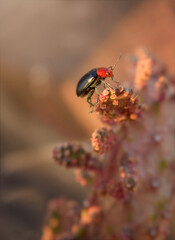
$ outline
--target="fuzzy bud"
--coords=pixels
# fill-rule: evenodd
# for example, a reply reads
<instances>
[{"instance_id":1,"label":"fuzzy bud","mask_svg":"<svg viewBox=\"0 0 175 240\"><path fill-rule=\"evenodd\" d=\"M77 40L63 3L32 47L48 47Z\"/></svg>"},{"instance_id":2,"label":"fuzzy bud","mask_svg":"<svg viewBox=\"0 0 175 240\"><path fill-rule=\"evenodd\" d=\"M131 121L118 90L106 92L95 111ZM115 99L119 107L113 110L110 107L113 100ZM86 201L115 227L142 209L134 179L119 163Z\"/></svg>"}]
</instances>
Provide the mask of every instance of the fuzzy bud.
<instances>
[{"instance_id":1,"label":"fuzzy bud","mask_svg":"<svg viewBox=\"0 0 175 240\"><path fill-rule=\"evenodd\" d=\"M125 197L125 193L122 183L116 183L118 184L114 184L111 189L109 193L110 195L116 199L120 199L119 200L124 198Z\"/></svg>"},{"instance_id":2,"label":"fuzzy bud","mask_svg":"<svg viewBox=\"0 0 175 240\"><path fill-rule=\"evenodd\" d=\"M136 166L136 162L135 158L129 158L126 156L121 160L120 167L120 176L124 186L126 190L133 191L135 189L136 185L136 177L137 171Z\"/></svg>"},{"instance_id":3,"label":"fuzzy bud","mask_svg":"<svg viewBox=\"0 0 175 240\"><path fill-rule=\"evenodd\" d=\"M145 87L147 83L147 82L150 77L152 70L152 59L148 57L144 57L146 58L140 59L138 60L136 68L135 83L136 89L140 89L139 90Z\"/></svg>"},{"instance_id":4,"label":"fuzzy bud","mask_svg":"<svg viewBox=\"0 0 175 240\"><path fill-rule=\"evenodd\" d=\"M81 145L69 144L60 144L60 145L56 147L53 151L53 157L56 161L57 163L66 167L73 167L92 170L98 169L100 166L99 162L96 158L92 156L92 154L85 151L82 147Z\"/></svg>"},{"instance_id":5,"label":"fuzzy bud","mask_svg":"<svg viewBox=\"0 0 175 240\"><path fill-rule=\"evenodd\" d=\"M113 131L105 128L101 128L96 130L95 130L93 134L91 139L93 150L98 153L101 154L108 152L114 145L116 142L116 137Z\"/></svg>"},{"instance_id":6,"label":"fuzzy bud","mask_svg":"<svg viewBox=\"0 0 175 240\"><path fill-rule=\"evenodd\" d=\"M162 102L165 98L167 90L168 85L167 84L167 80L163 75L159 77L158 80L155 85L156 87L156 97L159 102Z\"/></svg>"},{"instance_id":7,"label":"fuzzy bud","mask_svg":"<svg viewBox=\"0 0 175 240\"><path fill-rule=\"evenodd\" d=\"M152 68L153 62L152 58L146 49L145 49L141 47L136 49L136 55L138 60L137 61L135 71L135 87L137 90L141 90L142 89L147 85L147 81L148 81L151 75L153 70Z\"/></svg>"},{"instance_id":8,"label":"fuzzy bud","mask_svg":"<svg viewBox=\"0 0 175 240\"><path fill-rule=\"evenodd\" d=\"M64 239L63 236L69 236L65 234L64 233L69 230L71 226L78 223L80 215L80 210L79 206L76 202L72 201L68 201L65 199L56 199L51 201L48 207L48 209L45 228L43 230L43 234L41 239L43 240L50 239L48 240L57 239ZM73 239L71 238L64 238L67 239Z\"/></svg>"},{"instance_id":9,"label":"fuzzy bud","mask_svg":"<svg viewBox=\"0 0 175 240\"><path fill-rule=\"evenodd\" d=\"M115 90L114 90L110 88L105 89L99 96L99 100L96 106L96 107L95 111L98 112L102 121L103 122L110 125L113 125L122 121L127 120L136 120L138 117L141 111L141 107L138 103L138 99L133 94L132 90L130 89L125 89L121 87L120 87Z\"/></svg>"}]
</instances>

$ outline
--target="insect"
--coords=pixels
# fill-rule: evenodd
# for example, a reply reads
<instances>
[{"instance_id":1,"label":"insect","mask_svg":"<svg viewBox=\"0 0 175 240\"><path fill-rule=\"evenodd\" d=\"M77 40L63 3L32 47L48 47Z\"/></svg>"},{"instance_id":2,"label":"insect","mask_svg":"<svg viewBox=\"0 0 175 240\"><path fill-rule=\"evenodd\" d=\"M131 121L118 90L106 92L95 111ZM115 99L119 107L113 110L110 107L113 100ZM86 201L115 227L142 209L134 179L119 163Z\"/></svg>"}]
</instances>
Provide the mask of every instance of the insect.
<instances>
[{"instance_id":1,"label":"insect","mask_svg":"<svg viewBox=\"0 0 175 240\"><path fill-rule=\"evenodd\" d=\"M91 100L91 98L95 91L96 91L99 96L97 88L102 82L104 85L105 88L106 86L106 85L111 88L113 88L110 84L105 81L106 78L109 77L112 79L112 81L117 83L119 83L113 80L114 75L113 76L113 71L116 66L122 55L121 56L121 53L119 57L114 65L107 68L104 67L100 68L95 68L86 73L79 81L77 85L76 93L78 97L83 97L87 96L87 102L89 103L90 107L90 108L95 106L94 105Z\"/></svg>"}]
</instances>

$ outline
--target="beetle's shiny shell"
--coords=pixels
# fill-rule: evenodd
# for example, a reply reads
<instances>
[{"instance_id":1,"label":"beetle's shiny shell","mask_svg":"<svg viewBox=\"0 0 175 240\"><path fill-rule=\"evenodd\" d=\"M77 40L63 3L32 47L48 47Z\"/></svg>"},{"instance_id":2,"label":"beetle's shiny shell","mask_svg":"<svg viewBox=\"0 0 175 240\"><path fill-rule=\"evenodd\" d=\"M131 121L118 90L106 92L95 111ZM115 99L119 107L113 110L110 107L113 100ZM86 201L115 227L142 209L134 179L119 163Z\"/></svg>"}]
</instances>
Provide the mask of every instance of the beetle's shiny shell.
<instances>
[{"instance_id":1,"label":"beetle's shiny shell","mask_svg":"<svg viewBox=\"0 0 175 240\"><path fill-rule=\"evenodd\" d=\"M97 68L91 70L83 76L79 81L77 85L76 93L78 97L79 96L83 97L88 94L91 90L92 89L97 85L99 84L97 80L99 78L97 74Z\"/></svg>"}]
</instances>

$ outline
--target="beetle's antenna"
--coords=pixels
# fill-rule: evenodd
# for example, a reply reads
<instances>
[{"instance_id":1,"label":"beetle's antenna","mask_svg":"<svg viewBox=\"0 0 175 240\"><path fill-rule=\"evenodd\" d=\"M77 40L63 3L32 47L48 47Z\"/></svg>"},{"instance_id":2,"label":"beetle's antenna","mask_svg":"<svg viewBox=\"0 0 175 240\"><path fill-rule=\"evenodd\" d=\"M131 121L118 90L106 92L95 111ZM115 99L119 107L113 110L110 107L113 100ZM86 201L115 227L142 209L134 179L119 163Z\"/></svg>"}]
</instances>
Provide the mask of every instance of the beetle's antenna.
<instances>
[{"instance_id":1,"label":"beetle's antenna","mask_svg":"<svg viewBox=\"0 0 175 240\"><path fill-rule=\"evenodd\" d=\"M111 69L114 70L114 69L121 58L122 56L121 52L116 62L112 67L111 65Z\"/></svg>"}]
</instances>

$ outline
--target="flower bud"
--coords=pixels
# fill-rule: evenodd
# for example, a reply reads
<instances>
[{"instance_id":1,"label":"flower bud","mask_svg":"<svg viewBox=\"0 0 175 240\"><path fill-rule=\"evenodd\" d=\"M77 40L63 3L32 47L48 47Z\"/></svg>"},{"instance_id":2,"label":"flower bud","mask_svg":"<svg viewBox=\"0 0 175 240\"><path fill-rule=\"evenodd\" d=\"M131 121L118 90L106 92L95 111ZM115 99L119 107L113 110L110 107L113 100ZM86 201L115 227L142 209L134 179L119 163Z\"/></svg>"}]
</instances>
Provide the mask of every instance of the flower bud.
<instances>
[{"instance_id":1,"label":"flower bud","mask_svg":"<svg viewBox=\"0 0 175 240\"><path fill-rule=\"evenodd\" d=\"M116 142L116 137L113 131L105 128L101 128L96 130L95 130L93 134L91 139L93 150L98 153L101 154L108 152L115 144Z\"/></svg>"},{"instance_id":2,"label":"flower bud","mask_svg":"<svg viewBox=\"0 0 175 240\"><path fill-rule=\"evenodd\" d=\"M99 168L100 165L98 159L94 157L93 157L91 153L87 152L83 149L81 145L69 144L60 144L60 145L56 147L53 151L53 158L55 159L57 163L66 167L74 167L78 168L94 170L98 168Z\"/></svg>"},{"instance_id":3,"label":"flower bud","mask_svg":"<svg viewBox=\"0 0 175 240\"><path fill-rule=\"evenodd\" d=\"M121 122L125 120L135 120L137 119L139 115L137 113L141 114L140 113L142 109L140 105L138 103L138 99L133 94L132 90L130 89L125 89L121 87L120 87L115 90L114 90L110 88L105 89L99 96L99 100L96 106L96 107L95 111L99 113L100 119L105 123L109 125L113 125L117 123Z\"/></svg>"}]
</instances>

